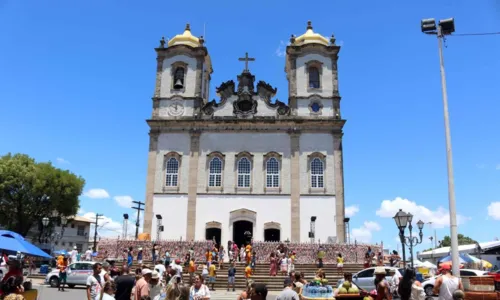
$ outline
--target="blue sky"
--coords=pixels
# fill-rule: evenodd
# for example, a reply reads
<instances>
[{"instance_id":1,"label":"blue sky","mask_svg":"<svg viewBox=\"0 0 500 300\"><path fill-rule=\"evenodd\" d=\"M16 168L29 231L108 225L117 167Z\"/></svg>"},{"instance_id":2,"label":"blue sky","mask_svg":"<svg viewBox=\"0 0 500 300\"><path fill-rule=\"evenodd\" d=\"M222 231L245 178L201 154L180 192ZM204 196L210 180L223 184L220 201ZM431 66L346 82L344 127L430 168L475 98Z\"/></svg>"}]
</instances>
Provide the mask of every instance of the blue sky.
<instances>
[{"instance_id":1,"label":"blue sky","mask_svg":"<svg viewBox=\"0 0 500 300\"><path fill-rule=\"evenodd\" d=\"M186 23L190 22L193 34L202 36L205 24L206 43L214 65L211 95L221 82L235 78L244 67L237 59L247 52L257 60L250 67L255 76L279 88L277 98L284 101L288 97L282 52L291 34L303 34L307 20L312 20L315 31L327 36L334 33L340 46L339 77L343 116L347 119L344 144L346 204L353 213L351 229L360 240L381 241L395 249L395 225L389 216L399 207L411 209L413 213L437 224L438 240L446 233L447 185L444 134L437 40L420 32L420 19L455 17L457 33L468 33L500 31L500 4L495 0L473 1L320 1L313 5L302 1L254 1L241 3L226 1L151 1L98 0L76 1L33 1L1 0L0 5L0 134L0 154L11 152L26 153L41 161L51 160L59 167L68 168L86 179L85 191L104 189L81 197L81 207L84 213L99 212L110 218L101 230L101 235L119 235L121 213L132 211L119 205L134 199L144 201L148 142L146 119L151 115L156 63L154 48L162 36L171 37L182 32ZM449 37L445 51L454 157L457 206L462 222L459 231L480 241L493 240L500 233L487 229L500 226L500 141L498 137L500 80L499 70L500 35L489 36ZM433 233L427 227L425 237Z\"/></svg>"}]
</instances>

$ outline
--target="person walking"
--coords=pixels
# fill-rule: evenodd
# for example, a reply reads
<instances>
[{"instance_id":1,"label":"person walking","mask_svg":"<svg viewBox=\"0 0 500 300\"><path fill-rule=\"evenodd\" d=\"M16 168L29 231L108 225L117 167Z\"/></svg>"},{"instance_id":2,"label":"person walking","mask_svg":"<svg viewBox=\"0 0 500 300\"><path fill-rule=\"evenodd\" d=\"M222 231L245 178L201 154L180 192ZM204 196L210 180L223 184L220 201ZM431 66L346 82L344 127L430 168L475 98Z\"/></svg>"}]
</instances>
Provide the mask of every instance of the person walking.
<instances>
[{"instance_id":1,"label":"person walking","mask_svg":"<svg viewBox=\"0 0 500 300\"><path fill-rule=\"evenodd\" d=\"M375 299L376 300L392 300L392 296L389 289L389 286L385 278L387 274L386 275L386 271L384 267L376 267L374 272L375 276L375 280L374 282L376 287L377 295Z\"/></svg>"},{"instance_id":2,"label":"person walking","mask_svg":"<svg viewBox=\"0 0 500 300\"><path fill-rule=\"evenodd\" d=\"M135 277L134 275L129 273L129 269L128 266L124 265L121 270L121 272L119 276L115 278L114 283L115 281L116 289L115 296L116 300L130 300L131 296L132 289L134 288L135 284Z\"/></svg>"},{"instance_id":3,"label":"person walking","mask_svg":"<svg viewBox=\"0 0 500 300\"><path fill-rule=\"evenodd\" d=\"M227 290L229 293L230 284L232 287L233 293L235 290L235 281L236 269L234 263L231 263L230 267L228 269L228 279Z\"/></svg>"},{"instance_id":4,"label":"person walking","mask_svg":"<svg viewBox=\"0 0 500 300\"><path fill-rule=\"evenodd\" d=\"M413 268L409 268L405 270L403 278L399 284L398 292L402 300L425 300L425 293L420 282L416 278L416 273Z\"/></svg>"},{"instance_id":5,"label":"person walking","mask_svg":"<svg viewBox=\"0 0 500 300\"><path fill-rule=\"evenodd\" d=\"M343 274L343 266L344 260L341 253L338 253L337 260L337 271L339 276L342 276Z\"/></svg>"},{"instance_id":6,"label":"person walking","mask_svg":"<svg viewBox=\"0 0 500 300\"><path fill-rule=\"evenodd\" d=\"M58 264L59 274L59 278L58 291L64 291L64 286L66 283L67 279L67 275L68 259L69 258L65 257L64 256L63 261Z\"/></svg>"},{"instance_id":7,"label":"person walking","mask_svg":"<svg viewBox=\"0 0 500 300\"><path fill-rule=\"evenodd\" d=\"M293 288L294 284L293 282L290 278L286 278L284 281L284 288L276 298L276 300L299 300L299 296L296 291L295 292Z\"/></svg>"},{"instance_id":8,"label":"person walking","mask_svg":"<svg viewBox=\"0 0 500 300\"><path fill-rule=\"evenodd\" d=\"M451 272L451 268L449 264L441 265L440 272L442 275L436 280L435 285L433 290L434 294L439 294L439 300L453 300L453 295L455 291L459 290L463 290L463 286L461 280L453 275Z\"/></svg>"}]
</instances>

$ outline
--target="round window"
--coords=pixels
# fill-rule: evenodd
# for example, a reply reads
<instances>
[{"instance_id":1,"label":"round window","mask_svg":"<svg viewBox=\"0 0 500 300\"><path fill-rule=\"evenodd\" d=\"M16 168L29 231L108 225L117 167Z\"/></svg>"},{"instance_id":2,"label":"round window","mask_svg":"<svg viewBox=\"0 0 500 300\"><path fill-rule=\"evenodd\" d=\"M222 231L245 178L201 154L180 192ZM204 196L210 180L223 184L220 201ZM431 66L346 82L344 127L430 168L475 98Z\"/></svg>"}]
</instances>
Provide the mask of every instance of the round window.
<instances>
[{"instance_id":1,"label":"round window","mask_svg":"<svg viewBox=\"0 0 500 300\"><path fill-rule=\"evenodd\" d=\"M319 112L321 108L320 104L316 102L315 102L311 104L311 110L314 112Z\"/></svg>"}]
</instances>

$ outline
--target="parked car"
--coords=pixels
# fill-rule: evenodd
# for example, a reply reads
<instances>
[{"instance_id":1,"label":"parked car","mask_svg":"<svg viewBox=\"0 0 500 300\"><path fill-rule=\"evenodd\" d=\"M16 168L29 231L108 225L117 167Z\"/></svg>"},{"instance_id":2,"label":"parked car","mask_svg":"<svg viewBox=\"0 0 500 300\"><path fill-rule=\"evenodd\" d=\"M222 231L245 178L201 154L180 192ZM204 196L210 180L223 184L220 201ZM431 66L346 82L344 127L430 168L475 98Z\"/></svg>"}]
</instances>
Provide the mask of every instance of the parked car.
<instances>
[{"instance_id":1,"label":"parked car","mask_svg":"<svg viewBox=\"0 0 500 300\"><path fill-rule=\"evenodd\" d=\"M429 278L422 283L422 286L427 296L432 296L434 295L433 291L435 284L436 279L442 275L438 275ZM482 276L486 275L488 273L485 271L476 270L470 269L461 269L460 272L460 277Z\"/></svg>"},{"instance_id":2,"label":"parked car","mask_svg":"<svg viewBox=\"0 0 500 300\"><path fill-rule=\"evenodd\" d=\"M363 270L353 275L353 283L354 283L360 288L365 290L369 292L375 289L375 285L374 283L375 277L374 273L375 269L375 267L371 267ZM387 279L389 279L389 270L395 270L395 276L402 277L404 272L404 270L399 268L385 266L386 274Z\"/></svg>"},{"instance_id":3,"label":"parked car","mask_svg":"<svg viewBox=\"0 0 500 300\"><path fill-rule=\"evenodd\" d=\"M72 264L68 266L67 271L67 280L66 282L71 289L77 285L86 285L87 280L88 276L93 274L93 266L96 262L78 262ZM59 270L56 269L47 274L45 279L45 283L50 285L52 287L57 287L59 284Z\"/></svg>"},{"instance_id":4,"label":"parked car","mask_svg":"<svg viewBox=\"0 0 500 300\"><path fill-rule=\"evenodd\" d=\"M500 270L496 270L498 271L492 271L487 273L487 275L494 276L495 284L495 289L498 291L500 291Z\"/></svg>"}]
</instances>

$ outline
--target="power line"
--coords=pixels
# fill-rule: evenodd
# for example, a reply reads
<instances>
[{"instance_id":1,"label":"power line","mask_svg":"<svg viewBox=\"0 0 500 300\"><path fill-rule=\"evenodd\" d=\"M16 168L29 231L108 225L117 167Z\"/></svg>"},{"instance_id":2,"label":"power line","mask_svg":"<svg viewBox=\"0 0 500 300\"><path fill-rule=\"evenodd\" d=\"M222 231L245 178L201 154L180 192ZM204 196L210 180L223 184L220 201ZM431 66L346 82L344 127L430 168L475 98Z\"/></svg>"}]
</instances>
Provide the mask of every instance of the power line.
<instances>
[{"instance_id":1,"label":"power line","mask_svg":"<svg viewBox=\"0 0 500 300\"><path fill-rule=\"evenodd\" d=\"M453 36L477 36L494 35L500 35L500 32L486 32L484 33L470 33L456 34L450 35Z\"/></svg>"},{"instance_id":2,"label":"power line","mask_svg":"<svg viewBox=\"0 0 500 300\"><path fill-rule=\"evenodd\" d=\"M137 204L137 207L133 207L131 208L137 210L136 228L135 238L137 241L138 237L139 229L140 211L144 211L144 209L140 207L142 206L140 205L144 206L145 204L145 203L138 201L133 201L133 203Z\"/></svg>"}]
</instances>

